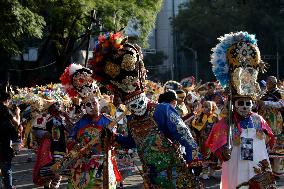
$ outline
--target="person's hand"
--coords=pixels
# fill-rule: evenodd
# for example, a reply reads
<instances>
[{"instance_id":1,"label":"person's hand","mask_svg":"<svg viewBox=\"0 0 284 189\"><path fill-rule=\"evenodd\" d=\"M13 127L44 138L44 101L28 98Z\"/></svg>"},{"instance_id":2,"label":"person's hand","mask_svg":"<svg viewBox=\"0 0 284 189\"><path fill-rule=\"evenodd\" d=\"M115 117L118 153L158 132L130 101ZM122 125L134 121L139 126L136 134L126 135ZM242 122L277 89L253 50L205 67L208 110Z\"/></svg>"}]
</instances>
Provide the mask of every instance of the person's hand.
<instances>
[{"instance_id":1,"label":"person's hand","mask_svg":"<svg viewBox=\"0 0 284 189\"><path fill-rule=\"evenodd\" d=\"M15 111L16 115L19 115L21 111L19 107L16 107Z\"/></svg>"}]
</instances>

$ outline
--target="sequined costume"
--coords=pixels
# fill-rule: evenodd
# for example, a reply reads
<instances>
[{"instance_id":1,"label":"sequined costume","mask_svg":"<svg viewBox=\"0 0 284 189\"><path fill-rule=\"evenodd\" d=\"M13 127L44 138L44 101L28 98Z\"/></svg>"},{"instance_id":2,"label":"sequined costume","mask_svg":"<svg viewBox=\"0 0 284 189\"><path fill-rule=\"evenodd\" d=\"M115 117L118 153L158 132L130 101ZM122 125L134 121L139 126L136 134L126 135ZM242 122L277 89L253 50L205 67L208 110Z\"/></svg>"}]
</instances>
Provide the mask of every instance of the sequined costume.
<instances>
[{"instance_id":1,"label":"sequined costume","mask_svg":"<svg viewBox=\"0 0 284 189\"><path fill-rule=\"evenodd\" d=\"M143 174L145 188L202 188L201 184L193 174L191 169L186 167L187 164L191 166L199 165L200 161L200 156L197 150L197 145L193 139L188 129L179 116L174 107L167 103L162 103L155 108L155 104L148 104L148 110L144 116L132 118L128 123L130 133L129 137L117 136L115 140L123 146L121 147L130 148L137 147L138 154L142 162L143 166L144 176ZM185 151L182 153L181 148Z\"/></svg>"},{"instance_id":2,"label":"sequined costume","mask_svg":"<svg viewBox=\"0 0 284 189\"><path fill-rule=\"evenodd\" d=\"M107 171L108 179L108 189L116 189L116 181L120 179L120 175L118 174L116 165L111 153L107 161L105 158L105 154L107 153L105 149L104 137L101 136L104 131L104 129L111 121L105 116L102 113L95 122L90 117L86 115L81 118L75 125L71 132L69 137L73 140L73 144L78 142L82 148L89 142L94 139L98 139L96 143L91 150L91 152L83 155L78 158L71 167L71 176L69 180L68 188L80 189L95 188L104 188L103 177ZM69 145L72 146L76 145Z\"/></svg>"},{"instance_id":3,"label":"sequined costume","mask_svg":"<svg viewBox=\"0 0 284 189\"><path fill-rule=\"evenodd\" d=\"M49 109L48 113L44 113L40 115L34 120L33 125L33 131L36 138L39 146L37 150L37 156L33 171L33 180L36 185L43 185L47 186L54 185L55 188L58 188L60 183L61 178L62 177L52 171L51 166L59 160L62 159L66 151L66 141L65 137L67 133L67 129L65 128L65 124L64 119L56 110Z\"/></svg>"},{"instance_id":4,"label":"sequined costume","mask_svg":"<svg viewBox=\"0 0 284 189\"><path fill-rule=\"evenodd\" d=\"M272 168L274 173L278 175L284 174L284 164L283 166L284 158L284 138L283 121L284 117L283 104L281 108L281 101L283 101L283 91L279 90L278 88L274 88L266 93L262 98L262 100L266 101L266 105L260 109L260 113L268 123L276 137L276 144L274 148L269 153L269 155L271 159ZM279 103L279 105L277 106L270 105L268 104L272 104L273 103Z\"/></svg>"},{"instance_id":5,"label":"sequined costume","mask_svg":"<svg viewBox=\"0 0 284 189\"><path fill-rule=\"evenodd\" d=\"M265 120L259 115L252 112L253 106L253 100L258 99L261 94L261 90L257 81L258 73L265 71L266 65L262 60L255 36L243 31L226 34L218 38L219 42L212 50L211 60L212 66L212 71L223 88L226 89L228 95L227 102L227 114L219 121L214 125L207 141L207 145L213 153L215 153L223 163L222 166L221 189L234 189L243 186L246 188L269 188L273 189L276 188L274 178L270 176L272 173L267 150L266 140L268 140L270 149L274 147L275 139L271 129Z\"/></svg>"}]
</instances>

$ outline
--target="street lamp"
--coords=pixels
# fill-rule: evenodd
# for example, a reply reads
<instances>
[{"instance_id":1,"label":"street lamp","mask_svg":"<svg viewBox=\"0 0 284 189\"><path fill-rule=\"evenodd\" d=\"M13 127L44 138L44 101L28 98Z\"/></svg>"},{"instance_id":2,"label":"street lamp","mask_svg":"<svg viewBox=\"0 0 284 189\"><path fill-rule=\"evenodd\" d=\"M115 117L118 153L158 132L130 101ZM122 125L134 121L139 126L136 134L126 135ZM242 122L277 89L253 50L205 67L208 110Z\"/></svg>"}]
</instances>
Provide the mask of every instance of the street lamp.
<instances>
[{"instance_id":1,"label":"street lamp","mask_svg":"<svg viewBox=\"0 0 284 189\"><path fill-rule=\"evenodd\" d=\"M189 50L194 56L195 71L195 78L197 82L198 80L198 68L197 64L198 66L197 51L195 49L188 47L185 46L185 49Z\"/></svg>"}]
</instances>

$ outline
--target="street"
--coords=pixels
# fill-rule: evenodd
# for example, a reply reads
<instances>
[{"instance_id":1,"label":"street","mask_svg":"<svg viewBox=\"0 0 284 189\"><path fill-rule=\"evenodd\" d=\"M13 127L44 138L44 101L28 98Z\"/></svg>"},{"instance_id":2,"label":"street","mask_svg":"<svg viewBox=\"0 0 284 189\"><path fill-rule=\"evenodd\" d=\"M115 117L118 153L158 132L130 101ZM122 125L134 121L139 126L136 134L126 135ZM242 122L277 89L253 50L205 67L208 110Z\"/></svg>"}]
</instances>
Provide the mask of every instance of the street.
<instances>
[{"instance_id":1,"label":"street","mask_svg":"<svg viewBox=\"0 0 284 189\"><path fill-rule=\"evenodd\" d=\"M15 157L13 161L13 182L17 189L29 189L44 188L42 187L38 187L33 184L32 179L32 173L33 165L35 160L35 156L33 153L33 157L31 162L27 162L27 156L28 158L27 149L23 149L20 153L20 154ZM133 175L126 178L124 183L124 187L128 189L142 189L142 179L137 170ZM203 180L206 189L217 189L219 188L220 178L220 172L221 171L217 172L215 177L208 180ZM279 189L283 188L284 189L284 177L281 177L280 181L276 183ZM60 187L62 189L66 188L67 182L66 180L63 180Z\"/></svg>"}]
</instances>

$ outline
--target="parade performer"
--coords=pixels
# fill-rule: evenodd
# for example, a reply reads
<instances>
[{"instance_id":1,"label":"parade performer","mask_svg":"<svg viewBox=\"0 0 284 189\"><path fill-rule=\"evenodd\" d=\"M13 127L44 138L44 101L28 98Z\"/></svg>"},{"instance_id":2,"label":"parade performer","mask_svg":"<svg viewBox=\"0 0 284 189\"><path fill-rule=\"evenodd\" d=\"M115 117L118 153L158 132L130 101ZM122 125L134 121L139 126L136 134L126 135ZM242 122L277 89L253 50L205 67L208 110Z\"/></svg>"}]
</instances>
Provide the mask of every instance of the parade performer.
<instances>
[{"instance_id":1,"label":"parade performer","mask_svg":"<svg viewBox=\"0 0 284 189\"><path fill-rule=\"evenodd\" d=\"M51 104L47 111L40 114L35 118L32 124L33 130L34 135L38 144L36 162L34 166L33 173L33 180L35 184L40 186L44 185L44 188L59 188L61 179L62 178L60 175L56 174L51 170L51 166L61 159L62 159L66 151L66 140L65 136L67 135L68 131L65 123L65 119L62 115L60 105L58 102Z\"/></svg>"},{"instance_id":2,"label":"parade performer","mask_svg":"<svg viewBox=\"0 0 284 189\"><path fill-rule=\"evenodd\" d=\"M186 116L188 114L188 110L187 109L184 100L185 102L186 92L182 90L176 90L177 98L178 96L176 109L179 114L182 118Z\"/></svg>"},{"instance_id":3,"label":"parade performer","mask_svg":"<svg viewBox=\"0 0 284 189\"><path fill-rule=\"evenodd\" d=\"M82 103L86 112L86 113L75 125L71 131L69 136L68 145L69 152L66 156L66 159L58 167L61 169L69 167L71 174L69 181L68 188L80 189L95 188L103 188L116 189L116 183L121 180L111 149L109 151L110 145L108 145L111 139L109 135L107 135L106 128L110 123L112 121L104 114L100 114L99 107L98 97L95 95L97 87L92 78L92 71L87 68L72 63L65 71L60 78L65 88L67 93L73 97L78 96L82 98Z\"/></svg>"},{"instance_id":4,"label":"parade performer","mask_svg":"<svg viewBox=\"0 0 284 189\"><path fill-rule=\"evenodd\" d=\"M276 188L274 179L269 162L265 138L268 137L269 148L273 147L275 140L274 136L268 124L260 115L252 112L252 101L260 91L258 84L256 81L258 73L264 66L260 58L260 53L256 41L255 36L251 35L246 32L239 32L235 33L231 33L219 38L220 42L213 50L211 58L212 68L215 75L223 87L227 87L228 95L228 114L226 118L222 119L214 125L207 141L207 144L211 151L215 153L223 162L222 166L221 189L232 189L244 187L249 188ZM232 104L235 109L231 110Z\"/></svg>"},{"instance_id":5,"label":"parade performer","mask_svg":"<svg viewBox=\"0 0 284 189\"><path fill-rule=\"evenodd\" d=\"M145 80L146 72L142 59L142 54L139 46L128 43L126 38L123 37L121 33L109 33L99 37L99 41L94 51L94 58L88 63L94 72L94 77L97 81L102 83L110 89L121 95L123 101L132 114L127 123L130 135L126 136L117 135L115 139L123 148L132 148L137 147L137 151L143 166L143 172L144 188L202 188L201 184L193 174L190 168L198 165L199 159L197 146L191 135L189 130L185 125L174 108L169 104L163 104L156 108L156 104L148 100L143 90L143 85ZM184 146L186 154L180 151L180 146Z\"/></svg>"},{"instance_id":6,"label":"parade performer","mask_svg":"<svg viewBox=\"0 0 284 189\"><path fill-rule=\"evenodd\" d=\"M218 161L217 159L210 151L206 146L205 143L207 139L208 138L213 126L218 120L218 115L216 114L217 106L215 102L211 101L205 101L202 106L202 111L196 115L193 119L191 123L191 125L195 134L195 137L198 144L201 150L203 158L203 167L202 178L205 179L209 179L209 175L210 176L214 173L214 169L217 167Z\"/></svg>"}]
</instances>

